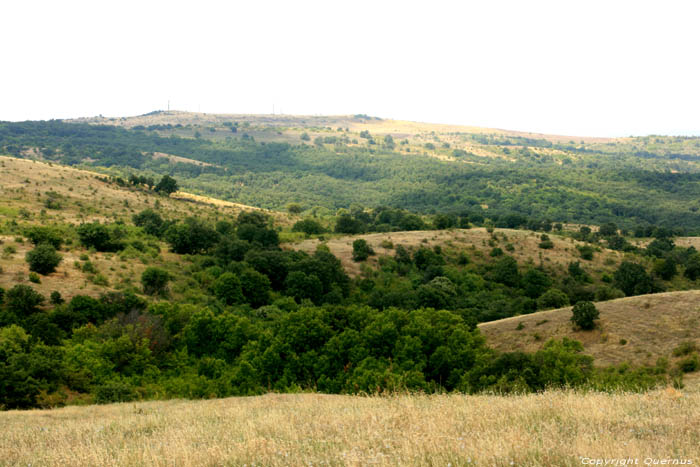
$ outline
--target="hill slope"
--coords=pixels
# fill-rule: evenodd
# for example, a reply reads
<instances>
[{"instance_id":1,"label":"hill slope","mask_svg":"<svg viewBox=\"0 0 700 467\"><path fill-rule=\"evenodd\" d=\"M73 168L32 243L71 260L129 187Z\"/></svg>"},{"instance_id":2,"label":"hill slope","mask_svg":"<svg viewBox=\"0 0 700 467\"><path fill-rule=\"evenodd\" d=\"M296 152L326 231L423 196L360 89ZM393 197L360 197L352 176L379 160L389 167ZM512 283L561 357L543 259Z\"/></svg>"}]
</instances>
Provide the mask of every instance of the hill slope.
<instances>
[{"instance_id":1,"label":"hill slope","mask_svg":"<svg viewBox=\"0 0 700 467\"><path fill-rule=\"evenodd\" d=\"M700 456L700 423L700 395L667 390L643 394L610 394L551 391L523 396L401 395L380 397L327 396L316 394L272 395L218 400L151 402L0 413L0 457L10 465L88 466L161 465L201 466L222 465L261 465L272 466L307 465L487 465L568 466L581 465L581 459L645 457L697 460Z\"/></svg>"},{"instance_id":2,"label":"hill slope","mask_svg":"<svg viewBox=\"0 0 700 467\"><path fill-rule=\"evenodd\" d=\"M574 331L571 322L571 307L519 316L480 324L479 328L491 346L503 351L536 351L549 339L567 337L582 341L585 353L595 357L595 364L602 366L625 363L652 365L661 357L673 360L672 350L683 342L690 341L700 348L700 290L691 290L630 297L596 303L600 318L597 328L592 331Z\"/></svg>"}]
</instances>

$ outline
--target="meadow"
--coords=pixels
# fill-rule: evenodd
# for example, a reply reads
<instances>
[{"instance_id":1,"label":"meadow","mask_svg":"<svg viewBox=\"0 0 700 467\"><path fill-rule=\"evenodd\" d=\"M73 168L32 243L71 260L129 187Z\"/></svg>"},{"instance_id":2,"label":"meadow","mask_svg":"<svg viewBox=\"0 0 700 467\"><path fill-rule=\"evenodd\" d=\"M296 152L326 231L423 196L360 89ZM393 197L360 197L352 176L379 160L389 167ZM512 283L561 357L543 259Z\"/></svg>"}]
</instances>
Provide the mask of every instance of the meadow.
<instances>
[{"instance_id":1,"label":"meadow","mask_svg":"<svg viewBox=\"0 0 700 467\"><path fill-rule=\"evenodd\" d=\"M262 396L199 401L145 402L0 413L0 465L103 466L177 465L182 466L246 465L273 466L302 465L418 465L451 466L474 465L503 466L574 466L597 459L618 459L637 458L639 466L664 459L695 464L700 461L700 393L669 389L640 394L557 391L503 397L496 395L390 395L369 397L309 394L268 394Z\"/></svg>"}]
</instances>

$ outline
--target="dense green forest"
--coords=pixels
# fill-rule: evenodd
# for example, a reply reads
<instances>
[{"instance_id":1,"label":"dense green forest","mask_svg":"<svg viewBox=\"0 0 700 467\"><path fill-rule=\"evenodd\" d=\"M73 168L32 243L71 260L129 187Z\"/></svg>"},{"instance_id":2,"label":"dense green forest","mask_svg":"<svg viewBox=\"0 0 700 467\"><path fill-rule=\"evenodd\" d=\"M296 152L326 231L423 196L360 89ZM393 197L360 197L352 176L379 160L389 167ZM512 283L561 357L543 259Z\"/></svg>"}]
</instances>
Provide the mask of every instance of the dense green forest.
<instances>
[{"instance_id":1,"label":"dense green forest","mask_svg":"<svg viewBox=\"0 0 700 467\"><path fill-rule=\"evenodd\" d=\"M700 170L697 138L641 137L618 143L554 143L543 139L490 135L451 135L504 157L482 157L437 141L424 144L427 150L448 156L446 161L417 152L399 152L402 142L398 144L390 137L374 138L369 133L358 135L343 132L299 144L256 141L241 129L224 138L207 139L206 131L193 137L178 136L174 125L126 129L112 126L50 121L42 122L0 123L0 152L20 157L38 157L71 165L85 165L127 178L131 175L158 177L166 173L177 178L184 189L219 198L278 210L293 202L308 210L319 206L333 210L358 205L366 207L392 206L420 213L441 213L476 219L487 218L502 225L508 216L552 222L603 223L612 221L627 229L640 225L658 225L700 232ZM154 157L152 153L164 153L207 163L203 165Z\"/></svg>"},{"instance_id":2,"label":"dense green forest","mask_svg":"<svg viewBox=\"0 0 700 467\"><path fill-rule=\"evenodd\" d=\"M279 391L314 390L333 393L360 393L397 390L436 391L535 391L550 387L571 387L644 389L677 377L682 372L661 359L655 367L593 368L591 357L583 355L581 343L567 339L549 342L535 353L500 353L488 348L475 325L479 322L577 303L661 291L681 275L691 282L700 278L700 255L692 248L675 247L669 230L639 231L657 236L646 248L632 247L613 224L604 225L597 234L585 227L569 234L590 242L580 249L581 262L590 261L602 245L616 244L630 255L612 275L594 279L578 261L570 263L565 274L543 265L519 265L508 253L507 237L493 231L489 256L449 247L392 247L393 254L380 258L379 269L368 269L355 279L348 276L338 259L321 245L313 254L279 248L279 229L261 212L243 212L237 217L212 223L196 217L165 220L157 210L148 209L134 215L132 224L37 225L7 222L3 229L36 245L25 257L36 282L53 271L69 251L81 255L74 267L87 271L91 255L107 251L120 261L140 261L147 265L140 278L96 298L78 294L65 301L60 289L45 298L24 282L0 291L0 406L14 408L172 397L200 398ZM359 240L354 243L356 261L363 261L374 252ZM156 266L150 264L161 255L164 247L175 257ZM551 238L542 232L540 247L546 253L551 247Z\"/></svg>"}]
</instances>

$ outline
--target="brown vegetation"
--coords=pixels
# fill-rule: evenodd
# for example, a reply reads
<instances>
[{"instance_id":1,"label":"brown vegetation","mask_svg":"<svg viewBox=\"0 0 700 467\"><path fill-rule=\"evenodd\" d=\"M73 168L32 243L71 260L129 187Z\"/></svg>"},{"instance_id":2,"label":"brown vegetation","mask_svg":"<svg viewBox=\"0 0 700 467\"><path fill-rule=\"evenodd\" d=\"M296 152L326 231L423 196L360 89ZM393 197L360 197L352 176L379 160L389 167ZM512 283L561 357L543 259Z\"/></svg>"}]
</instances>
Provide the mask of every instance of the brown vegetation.
<instances>
[{"instance_id":1,"label":"brown vegetation","mask_svg":"<svg viewBox=\"0 0 700 467\"><path fill-rule=\"evenodd\" d=\"M407 395L363 397L309 394L264 396L191 402L185 401L149 402L0 413L0 458L5 465L108 466L169 465L192 466L235 465L285 466L290 465L413 465L568 466L581 465L581 457L600 458L638 457L641 466L644 458L700 460L700 393L684 393L669 389L645 394L606 394L557 391L518 396Z\"/></svg>"}]
</instances>

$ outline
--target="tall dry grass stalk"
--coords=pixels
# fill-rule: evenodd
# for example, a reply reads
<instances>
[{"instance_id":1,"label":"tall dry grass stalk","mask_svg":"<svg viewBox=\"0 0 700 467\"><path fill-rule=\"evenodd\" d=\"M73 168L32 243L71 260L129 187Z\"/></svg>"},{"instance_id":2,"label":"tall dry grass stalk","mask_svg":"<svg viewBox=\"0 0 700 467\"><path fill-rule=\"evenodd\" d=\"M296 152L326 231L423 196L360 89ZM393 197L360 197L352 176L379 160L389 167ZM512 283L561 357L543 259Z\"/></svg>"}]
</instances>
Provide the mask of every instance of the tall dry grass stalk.
<instances>
[{"instance_id":1,"label":"tall dry grass stalk","mask_svg":"<svg viewBox=\"0 0 700 467\"><path fill-rule=\"evenodd\" d=\"M518 396L405 395L382 397L360 397L307 394L280 395L200 401L166 401L0 413L0 465L113 466L162 465L194 466L237 465L281 466L286 465L582 465L581 458L638 458L641 466L646 458L690 460L700 464L700 393L684 394L670 389L644 394L607 394L558 391Z\"/></svg>"}]
</instances>

